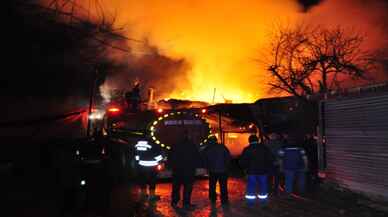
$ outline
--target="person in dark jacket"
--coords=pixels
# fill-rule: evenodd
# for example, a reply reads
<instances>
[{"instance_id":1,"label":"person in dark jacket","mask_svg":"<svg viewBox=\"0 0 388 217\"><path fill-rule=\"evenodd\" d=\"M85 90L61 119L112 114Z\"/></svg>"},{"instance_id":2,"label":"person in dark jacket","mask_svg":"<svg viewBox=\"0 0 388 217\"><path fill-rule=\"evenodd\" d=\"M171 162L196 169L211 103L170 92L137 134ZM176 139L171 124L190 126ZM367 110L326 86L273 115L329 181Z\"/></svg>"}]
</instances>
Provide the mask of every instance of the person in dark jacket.
<instances>
[{"instance_id":1,"label":"person in dark jacket","mask_svg":"<svg viewBox=\"0 0 388 217\"><path fill-rule=\"evenodd\" d=\"M183 140L173 146L169 154L169 164L172 170L172 185L171 202L171 206L176 207L180 199L180 189L183 184L183 207L187 209L191 209L195 207L191 202L191 195L194 182L195 178L195 174L196 168L198 168L201 162L201 158L197 146L193 143L192 139L187 131L185 131L183 136Z\"/></svg>"},{"instance_id":2,"label":"person in dark jacket","mask_svg":"<svg viewBox=\"0 0 388 217\"><path fill-rule=\"evenodd\" d=\"M315 190L319 182L318 171L318 148L316 140L311 134L306 134L303 144L303 148L305 149L308 161L307 182L307 186L308 190L312 191L316 191Z\"/></svg>"},{"instance_id":3,"label":"person in dark jacket","mask_svg":"<svg viewBox=\"0 0 388 217\"><path fill-rule=\"evenodd\" d=\"M131 91L127 91L129 92L125 93L125 97L127 104L132 112L136 112L140 109L139 108L141 102L140 87L140 83L137 82Z\"/></svg>"},{"instance_id":4,"label":"person in dark jacket","mask_svg":"<svg viewBox=\"0 0 388 217\"><path fill-rule=\"evenodd\" d=\"M245 169L248 175L247 188L245 197L247 201L248 205L253 205L257 197L262 205L267 205L268 193L268 176L273 166L274 159L272 154L269 148L259 141L257 135L251 135L249 138L249 146L244 149L241 156L240 163L241 167ZM260 193L256 194L257 184L259 187L259 192Z\"/></svg>"},{"instance_id":5,"label":"person in dark jacket","mask_svg":"<svg viewBox=\"0 0 388 217\"><path fill-rule=\"evenodd\" d=\"M210 201L214 204L217 200L216 187L217 182L219 182L221 193L221 202L224 206L228 204L228 195L227 182L228 176L227 172L231 157L230 153L226 146L217 142L217 138L215 136L211 136L208 140L208 147L204 151L204 159L205 165L209 172L209 197Z\"/></svg>"},{"instance_id":6,"label":"person in dark jacket","mask_svg":"<svg viewBox=\"0 0 388 217\"><path fill-rule=\"evenodd\" d=\"M284 172L285 178L285 187L286 193L290 194L293 192L293 188L295 177L298 183L300 193L304 193L305 187L305 173L308 166L306 154L304 149L301 146L302 142L299 140L294 141L296 142L290 143L285 142L285 146L279 150L278 154L281 161L281 166Z\"/></svg>"},{"instance_id":7,"label":"person in dark jacket","mask_svg":"<svg viewBox=\"0 0 388 217\"><path fill-rule=\"evenodd\" d=\"M278 196L280 178L281 176L279 161L280 160L276 158L274 162L274 164L271 170L270 177L271 175L270 180L274 182L273 183L269 183L272 184L272 191L273 195ZM283 144L283 143L279 135L275 133L271 133L273 134L270 134L269 139L266 143L266 144L271 151L274 157L278 157L278 151L282 148Z\"/></svg>"}]
</instances>

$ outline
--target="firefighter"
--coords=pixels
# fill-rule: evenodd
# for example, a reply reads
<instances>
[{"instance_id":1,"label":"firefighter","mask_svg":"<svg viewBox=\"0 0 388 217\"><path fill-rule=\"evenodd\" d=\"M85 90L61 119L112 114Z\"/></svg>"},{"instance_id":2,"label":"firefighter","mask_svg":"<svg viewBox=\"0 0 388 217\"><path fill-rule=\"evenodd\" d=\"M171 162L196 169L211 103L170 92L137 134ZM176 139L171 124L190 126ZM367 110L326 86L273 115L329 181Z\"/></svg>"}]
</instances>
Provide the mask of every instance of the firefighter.
<instances>
[{"instance_id":1,"label":"firefighter","mask_svg":"<svg viewBox=\"0 0 388 217\"><path fill-rule=\"evenodd\" d=\"M274 162L273 168L271 170L270 177L271 175L270 180L274 182L270 182L271 185L272 183L272 193L274 196L278 196L280 178L281 174L280 170L279 159L276 159ZM273 155L277 157L278 155L278 151L282 148L283 144L279 135L275 133L271 133L269 136L269 140L267 140L266 144L271 151Z\"/></svg>"},{"instance_id":2,"label":"firefighter","mask_svg":"<svg viewBox=\"0 0 388 217\"><path fill-rule=\"evenodd\" d=\"M217 142L217 138L215 136L211 136L208 140L208 146L204 152L204 162L209 172L209 198L212 204L215 204L217 197L216 190L216 186L217 182L219 182L221 193L221 205L228 205L228 194L227 183L228 175L227 171L231 158L230 152L226 146Z\"/></svg>"},{"instance_id":3,"label":"firefighter","mask_svg":"<svg viewBox=\"0 0 388 217\"><path fill-rule=\"evenodd\" d=\"M157 167L161 162L163 158L161 151L159 146L150 144L145 140L136 142L138 143L135 146L135 158L137 169L137 173L141 190L141 198L143 199L147 198L152 201L160 200L160 197L155 194L156 185L157 177ZM147 194L147 185L148 187L148 194Z\"/></svg>"},{"instance_id":4,"label":"firefighter","mask_svg":"<svg viewBox=\"0 0 388 217\"><path fill-rule=\"evenodd\" d=\"M132 90L127 92L125 95L126 101L128 106L132 112L136 112L139 111L140 101L141 103L140 87L140 83L136 83Z\"/></svg>"},{"instance_id":5,"label":"firefighter","mask_svg":"<svg viewBox=\"0 0 388 217\"><path fill-rule=\"evenodd\" d=\"M191 195L195 178L195 174L196 168L198 168L201 162L199 152L197 147L192 140L191 136L188 131L184 131L183 140L174 145L169 155L169 164L172 170L172 183L171 202L171 206L175 208L177 207L177 204L180 200L180 189L183 184L183 208L188 209L192 209L196 207L191 202Z\"/></svg>"},{"instance_id":6,"label":"firefighter","mask_svg":"<svg viewBox=\"0 0 388 217\"><path fill-rule=\"evenodd\" d=\"M316 140L316 137L311 134L306 134L303 145L304 150L305 149L308 161L307 183L307 187L309 191L314 192L318 186L319 182L318 171L318 148Z\"/></svg>"},{"instance_id":7,"label":"firefighter","mask_svg":"<svg viewBox=\"0 0 388 217\"><path fill-rule=\"evenodd\" d=\"M285 143L284 147L279 150L278 155L280 159L280 164L285 176L285 190L288 196L293 192L293 188L295 177L297 180L300 194L303 194L305 190L305 173L308 165L307 161L307 157L304 148L300 147L303 143L299 140L294 141L296 142L288 143L286 139L284 142Z\"/></svg>"},{"instance_id":8,"label":"firefighter","mask_svg":"<svg viewBox=\"0 0 388 217\"><path fill-rule=\"evenodd\" d=\"M248 177L245 197L247 202L248 206L252 206L255 202L257 198L263 206L267 206L268 196L268 176L273 166L273 156L269 148L259 141L258 137L255 135L251 135L249 138L249 146L244 149L241 156L240 161L241 167L245 169L247 173ZM259 191L257 195L256 191L257 187L259 187Z\"/></svg>"}]
</instances>

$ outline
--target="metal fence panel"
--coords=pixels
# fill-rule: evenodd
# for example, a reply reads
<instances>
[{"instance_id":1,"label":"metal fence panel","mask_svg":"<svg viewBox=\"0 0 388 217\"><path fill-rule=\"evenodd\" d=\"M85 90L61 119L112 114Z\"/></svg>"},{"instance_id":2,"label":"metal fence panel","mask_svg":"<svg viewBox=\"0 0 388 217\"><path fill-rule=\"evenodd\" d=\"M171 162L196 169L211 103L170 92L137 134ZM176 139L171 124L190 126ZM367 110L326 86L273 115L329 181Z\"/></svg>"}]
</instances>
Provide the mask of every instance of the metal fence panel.
<instances>
[{"instance_id":1,"label":"metal fence panel","mask_svg":"<svg viewBox=\"0 0 388 217\"><path fill-rule=\"evenodd\" d=\"M341 185L350 189L378 196L382 196L387 199L388 197L388 93L383 95L353 98L351 99L329 100L324 103L324 110L326 145L326 152L327 174L328 179L336 182Z\"/></svg>"}]
</instances>

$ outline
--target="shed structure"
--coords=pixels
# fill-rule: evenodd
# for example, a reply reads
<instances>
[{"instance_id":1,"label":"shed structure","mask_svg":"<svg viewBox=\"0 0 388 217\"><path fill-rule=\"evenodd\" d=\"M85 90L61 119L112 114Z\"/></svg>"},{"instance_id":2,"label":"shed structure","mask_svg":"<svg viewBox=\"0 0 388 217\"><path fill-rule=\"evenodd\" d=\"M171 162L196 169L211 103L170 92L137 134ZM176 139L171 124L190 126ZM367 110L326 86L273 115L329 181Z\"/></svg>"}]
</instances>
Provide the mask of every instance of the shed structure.
<instances>
[{"instance_id":1,"label":"shed structure","mask_svg":"<svg viewBox=\"0 0 388 217\"><path fill-rule=\"evenodd\" d=\"M359 96L337 97L334 99L329 99L321 102L320 111L321 116L320 121L324 144L320 150L322 155L325 155L323 164L325 168L327 179L336 183L348 189L364 193L369 195L381 197L388 200L388 91L379 92L357 95Z\"/></svg>"}]
</instances>

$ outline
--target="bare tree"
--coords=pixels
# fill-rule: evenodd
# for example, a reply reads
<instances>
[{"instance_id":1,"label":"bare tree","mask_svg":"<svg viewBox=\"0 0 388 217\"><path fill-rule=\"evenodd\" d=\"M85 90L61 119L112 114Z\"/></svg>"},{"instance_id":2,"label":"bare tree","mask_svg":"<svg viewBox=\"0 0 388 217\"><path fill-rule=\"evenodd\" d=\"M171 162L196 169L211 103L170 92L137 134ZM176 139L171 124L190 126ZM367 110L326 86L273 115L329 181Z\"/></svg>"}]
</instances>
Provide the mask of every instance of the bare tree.
<instances>
[{"instance_id":1,"label":"bare tree","mask_svg":"<svg viewBox=\"0 0 388 217\"><path fill-rule=\"evenodd\" d=\"M361 49L362 44L364 41L364 36L341 27L327 28L320 26L309 26L301 25L294 28L286 27L279 27L271 40L269 53L266 54L267 58L264 62L272 78L269 83L272 91L287 93L302 98L311 95L319 93L323 94L333 90L341 89L343 81L350 79L356 80L368 79L368 72L375 66L375 62L369 52Z\"/></svg>"}]
</instances>

